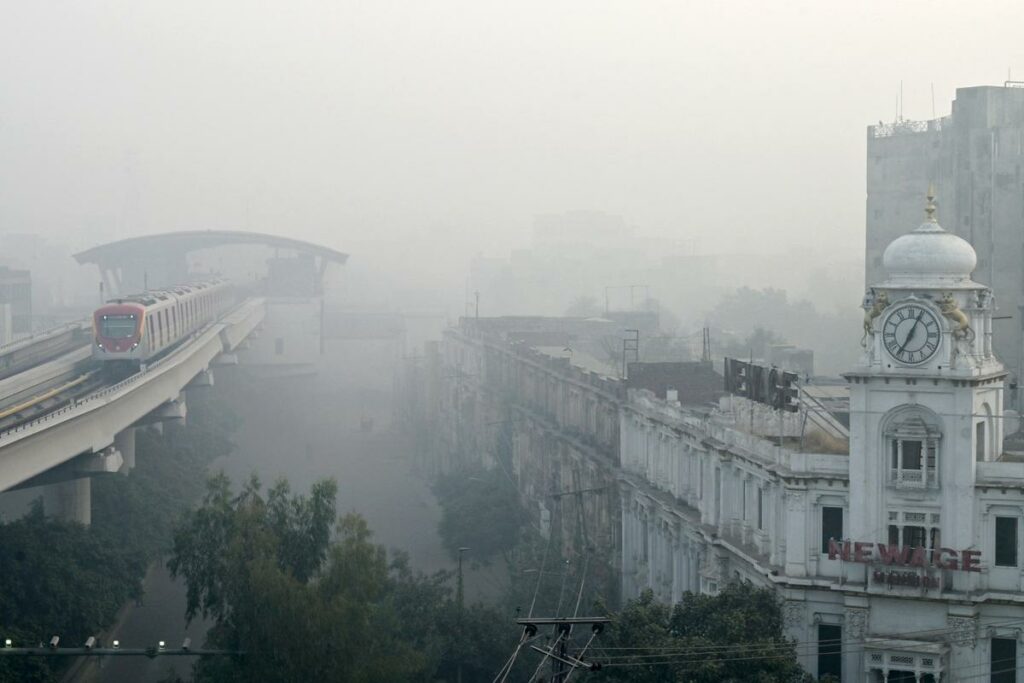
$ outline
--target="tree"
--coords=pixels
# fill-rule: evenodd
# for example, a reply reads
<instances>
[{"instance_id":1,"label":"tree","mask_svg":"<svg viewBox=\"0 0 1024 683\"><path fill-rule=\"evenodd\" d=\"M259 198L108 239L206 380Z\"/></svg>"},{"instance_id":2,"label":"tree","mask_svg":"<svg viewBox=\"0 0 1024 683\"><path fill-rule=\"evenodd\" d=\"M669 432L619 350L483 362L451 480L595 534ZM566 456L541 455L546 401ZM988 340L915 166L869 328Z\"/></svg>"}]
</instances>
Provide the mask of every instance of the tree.
<instances>
[{"instance_id":1,"label":"tree","mask_svg":"<svg viewBox=\"0 0 1024 683\"><path fill-rule=\"evenodd\" d=\"M371 542L371 532L363 518L353 513L336 520L336 485L330 480L315 483L308 496L292 495L286 482L280 481L264 493L255 476L234 495L224 474L211 478L203 505L188 514L175 531L173 552L168 565L173 575L187 579L187 617L200 615L215 622L208 635L208 645L243 652L242 656L204 660L196 666L197 681L405 681L450 678L460 662L472 681L498 669L510 646L503 618L479 606L460 611L452 597L450 571L429 576L413 572L402 555L389 562L385 550Z\"/></svg>"},{"instance_id":2,"label":"tree","mask_svg":"<svg viewBox=\"0 0 1024 683\"><path fill-rule=\"evenodd\" d=\"M145 566L142 556L132 549L109 544L103 534L78 524L45 518L42 504L36 504L27 516L0 526L0 574L3 578L3 588L0 592L0 624L4 624L4 636L20 646L34 646L59 634L62 643L81 643L112 621L123 602L141 595L141 579ZM0 680L37 681L56 680L63 662L50 659L4 657L0 663Z\"/></svg>"},{"instance_id":3,"label":"tree","mask_svg":"<svg viewBox=\"0 0 1024 683\"><path fill-rule=\"evenodd\" d=\"M716 596L685 594L682 601L673 607L656 602L650 590L628 604L620 613L611 615L612 623L591 655L591 659L608 663L599 679L609 681L683 681L701 683L741 681L783 682L811 680L798 664L793 642L783 638L781 607L778 597L771 589L754 587L748 583L735 582L728 585Z\"/></svg>"},{"instance_id":4,"label":"tree","mask_svg":"<svg viewBox=\"0 0 1024 683\"><path fill-rule=\"evenodd\" d=\"M433 489L442 508L442 517L438 528L445 548L455 557L460 547L472 547L474 559L486 561L498 554L505 554L512 549L520 538L521 531L526 519L516 487L501 467L489 470L475 467L459 469L439 477Z\"/></svg>"}]
</instances>

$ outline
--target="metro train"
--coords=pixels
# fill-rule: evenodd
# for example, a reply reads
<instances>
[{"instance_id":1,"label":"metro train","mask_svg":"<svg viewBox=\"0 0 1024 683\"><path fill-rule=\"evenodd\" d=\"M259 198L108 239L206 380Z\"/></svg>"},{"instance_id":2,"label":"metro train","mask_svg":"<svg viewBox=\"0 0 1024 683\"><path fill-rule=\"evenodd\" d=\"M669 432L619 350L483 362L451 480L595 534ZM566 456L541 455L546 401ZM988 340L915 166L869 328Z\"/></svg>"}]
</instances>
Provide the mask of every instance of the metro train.
<instances>
[{"instance_id":1,"label":"metro train","mask_svg":"<svg viewBox=\"0 0 1024 683\"><path fill-rule=\"evenodd\" d=\"M112 365L135 366L153 360L167 352L191 334L217 319L235 301L230 283L222 280L210 280L110 300L94 312L94 334L93 359Z\"/></svg>"}]
</instances>

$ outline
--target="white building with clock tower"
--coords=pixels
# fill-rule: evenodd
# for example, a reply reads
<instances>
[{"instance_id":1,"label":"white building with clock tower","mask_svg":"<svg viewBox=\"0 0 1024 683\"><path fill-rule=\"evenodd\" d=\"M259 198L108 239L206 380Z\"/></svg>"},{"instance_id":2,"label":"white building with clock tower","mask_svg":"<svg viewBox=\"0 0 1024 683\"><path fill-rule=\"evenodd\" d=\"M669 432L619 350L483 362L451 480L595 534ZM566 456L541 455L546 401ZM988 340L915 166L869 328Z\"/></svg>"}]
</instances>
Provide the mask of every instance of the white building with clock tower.
<instances>
[{"instance_id":1,"label":"white building with clock tower","mask_svg":"<svg viewBox=\"0 0 1024 683\"><path fill-rule=\"evenodd\" d=\"M930 197L923 225L890 243L883 256L886 278L869 289L864 304L863 355L848 374L850 419L844 447L817 451L754 431L754 410L742 413L745 399L726 397L715 411L693 409L631 389L620 418L623 595L629 598L648 588L665 601L677 602L686 591L714 593L727 581L740 580L774 588L782 599L786 631L807 671L855 682L1024 681L1024 463L1024 455L1004 445L1003 366L993 353L992 322L995 306L990 288L971 280L977 257L970 243L941 229Z\"/></svg>"},{"instance_id":2,"label":"white building with clock tower","mask_svg":"<svg viewBox=\"0 0 1024 683\"><path fill-rule=\"evenodd\" d=\"M994 304L990 289L970 279L977 260L971 244L939 227L930 196L926 223L891 243L882 257L888 278L868 291L863 360L846 377L850 383L849 528L844 530L845 547L839 549L844 585L848 598L869 608L866 634L889 638L906 629L904 648L933 654L937 643L947 644L950 626L983 627L981 633L999 635L1002 622L1017 620L1004 631L1016 638L1024 625L1018 552L1021 502L1020 477L1001 478L997 461L1003 453L1003 366L993 354L991 334ZM960 667L975 666L989 674L978 660L976 638L970 647L946 651L945 680L962 680L954 672ZM995 541L1012 526L1013 569L999 567ZM890 562L889 548L909 549L909 555ZM1019 475L1020 463L1005 463L1014 466L1008 474Z\"/></svg>"}]
</instances>

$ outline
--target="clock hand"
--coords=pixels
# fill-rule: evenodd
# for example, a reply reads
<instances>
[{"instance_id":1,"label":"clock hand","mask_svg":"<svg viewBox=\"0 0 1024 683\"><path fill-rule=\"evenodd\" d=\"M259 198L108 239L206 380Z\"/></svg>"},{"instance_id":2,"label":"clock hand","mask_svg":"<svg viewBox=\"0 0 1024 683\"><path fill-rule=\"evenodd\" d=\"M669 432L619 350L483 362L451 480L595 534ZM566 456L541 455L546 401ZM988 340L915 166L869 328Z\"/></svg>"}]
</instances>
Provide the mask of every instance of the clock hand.
<instances>
[{"instance_id":1,"label":"clock hand","mask_svg":"<svg viewBox=\"0 0 1024 683\"><path fill-rule=\"evenodd\" d=\"M902 345L900 347L897 353L902 353L907 345L913 338L924 311L921 311L915 320L913 325Z\"/></svg>"}]
</instances>

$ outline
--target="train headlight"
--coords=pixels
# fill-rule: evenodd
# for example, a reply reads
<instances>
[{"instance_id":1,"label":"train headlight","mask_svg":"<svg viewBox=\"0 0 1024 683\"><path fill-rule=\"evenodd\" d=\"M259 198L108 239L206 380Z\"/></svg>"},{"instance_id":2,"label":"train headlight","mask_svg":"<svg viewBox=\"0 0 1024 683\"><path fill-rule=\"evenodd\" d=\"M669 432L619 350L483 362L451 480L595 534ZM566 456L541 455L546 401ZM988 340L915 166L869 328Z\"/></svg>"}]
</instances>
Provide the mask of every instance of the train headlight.
<instances>
[{"instance_id":1,"label":"train headlight","mask_svg":"<svg viewBox=\"0 0 1024 683\"><path fill-rule=\"evenodd\" d=\"M133 349L137 348L139 344L138 342L134 342L131 346L131 349Z\"/></svg>"}]
</instances>

